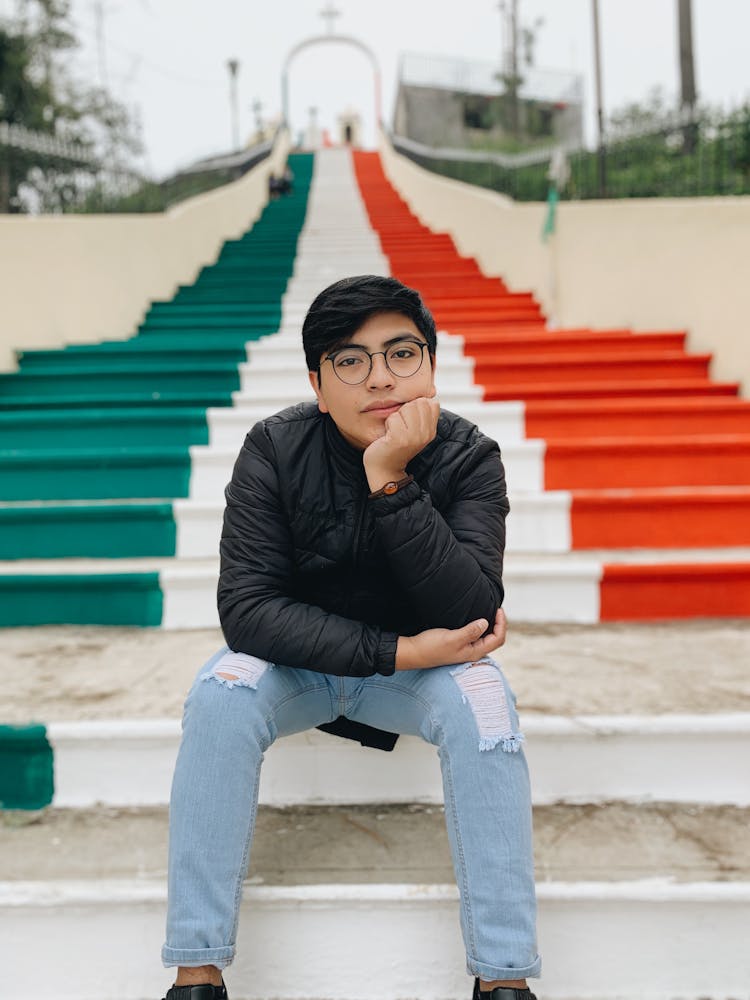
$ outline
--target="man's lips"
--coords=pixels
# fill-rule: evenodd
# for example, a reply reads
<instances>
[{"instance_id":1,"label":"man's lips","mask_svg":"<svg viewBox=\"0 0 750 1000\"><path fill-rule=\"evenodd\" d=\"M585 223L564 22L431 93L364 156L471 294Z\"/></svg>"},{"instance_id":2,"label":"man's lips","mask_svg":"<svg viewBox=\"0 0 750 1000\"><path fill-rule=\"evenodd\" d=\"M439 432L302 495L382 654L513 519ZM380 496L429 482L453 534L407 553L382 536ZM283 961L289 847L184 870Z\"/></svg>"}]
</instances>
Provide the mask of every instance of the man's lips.
<instances>
[{"instance_id":1,"label":"man's lips","mask_svg":"<svg viewBox=\"0 0 750 1000\"><path fill-rule=\"evenodd\" d=\"M373 403L366 407L362 412L369 413L373 413L376 415L388 415L398 410L404 404L400 401L392 400L382 400Z\"/></svg>"}]
</instances>

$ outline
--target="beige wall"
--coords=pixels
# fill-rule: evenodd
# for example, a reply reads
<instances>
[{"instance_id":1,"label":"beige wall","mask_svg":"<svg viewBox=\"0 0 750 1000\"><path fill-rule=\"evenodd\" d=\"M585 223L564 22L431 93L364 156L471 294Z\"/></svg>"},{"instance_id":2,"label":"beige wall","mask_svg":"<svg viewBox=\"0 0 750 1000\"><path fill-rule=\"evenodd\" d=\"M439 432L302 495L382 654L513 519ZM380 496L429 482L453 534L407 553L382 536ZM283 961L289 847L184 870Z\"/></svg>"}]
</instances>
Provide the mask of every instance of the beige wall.
<instances>
[{"instance_id":1,"label":"beige wall","mask_svg":"<svg viewBox=\"0 0 750 1000\"><path fill-rule=\"evenodd\" d=\"M689 351L713 353L712 378L742 382L743 395L750 394L750 197L689 199L635 199L595 202L565 202L560 205L555 237L545 245L540 237L547 206L539 203L516 203L504 196L430 173L399 154L384 140L382 151L386 173L422 221L430 227L451 232L461 253L476 257L485 274L502 276L513 290L532 290L551 321L559 326L628 327L637 331L687 329Z\"/></svg>"},{"instance_id":2,"label":"beige wall","mask_svg":"<svg viewBox=\"0 0 750 1000\"><path fill-rule=\"evenodd\" d=\"M288 135L282 132L271 155L236 182L188 200L163 213L127 215L0 216L0 370L15 369L14 349L27 349L123 338L133 334L151 300L171 297L179 284L192 282L202 266L214 260L224 240L241 235L256 220L267 201L267 179L270 171L278 172L289 150Z\"/></svg>"}]
</instances>

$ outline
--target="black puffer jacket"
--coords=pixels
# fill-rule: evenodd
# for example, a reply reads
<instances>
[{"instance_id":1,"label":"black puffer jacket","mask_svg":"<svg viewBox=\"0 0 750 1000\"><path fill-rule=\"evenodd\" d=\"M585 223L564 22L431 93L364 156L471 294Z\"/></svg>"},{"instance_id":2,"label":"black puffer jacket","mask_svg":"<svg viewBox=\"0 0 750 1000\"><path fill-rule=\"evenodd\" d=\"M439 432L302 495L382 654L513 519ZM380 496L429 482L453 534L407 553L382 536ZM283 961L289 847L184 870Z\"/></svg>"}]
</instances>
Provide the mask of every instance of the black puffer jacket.
<instances>
[{"instance_id":1,"label":"black puffer jacket","mask_svg":"<svg viewBox=\"0 0 750 1000\"><path fill-rule=\"evenodd\" d=\"M361 453L346 442L329 416L321 414L314 402L292 407L255 425L246 438L228 486L222 536L218 608L225 639L230 648L285 665L345 676L391 675L394 671L397 639L432 627L457 628L480 616L492 623L503 598L502 569L508 503L499 446L462 417L441 410L436 438L409 463L407 469L416 479L396 494L370 500ZM388 749L396 739L342 719L326 727L329 731Z\"/></svg>"}]
</instances>

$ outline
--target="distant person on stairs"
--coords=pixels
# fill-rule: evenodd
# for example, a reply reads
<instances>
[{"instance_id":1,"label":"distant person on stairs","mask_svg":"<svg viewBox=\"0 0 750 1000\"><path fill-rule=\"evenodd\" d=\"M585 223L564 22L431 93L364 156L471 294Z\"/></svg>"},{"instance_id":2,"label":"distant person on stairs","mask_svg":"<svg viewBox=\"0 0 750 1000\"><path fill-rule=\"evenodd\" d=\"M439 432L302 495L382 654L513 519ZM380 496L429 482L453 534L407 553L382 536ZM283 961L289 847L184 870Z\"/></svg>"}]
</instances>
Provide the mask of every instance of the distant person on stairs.
<instances>
[{"instance_id":1,"label":"distant person on stairs","mask_svg":"<svg viewBox=\"0 0 750 1000\"><path fill-rule=\"evenodd\" d=\"M299 404L257 423L247 436L226 491L218 604L226 645L201 668L187 699L170 809L169 898L164 964L179 968L166 1000L212 1000L226 996L221 973L234 959L240 902L255 824L259 772L264 753L277 737L316 728L390 751L400 734L417 735L437 747L443 779L447 829L460 899L460 919L474 1000L533 1000L525 978L538 976L530 792L514 697L492 653L505 642L502 575L507 495L499 447L467 420L439 408L434 382L436 339L434 320L417 293L391 278L368 275L341 280L316 296L301 331L315 402Z\"/></svg>"}]
</instances>

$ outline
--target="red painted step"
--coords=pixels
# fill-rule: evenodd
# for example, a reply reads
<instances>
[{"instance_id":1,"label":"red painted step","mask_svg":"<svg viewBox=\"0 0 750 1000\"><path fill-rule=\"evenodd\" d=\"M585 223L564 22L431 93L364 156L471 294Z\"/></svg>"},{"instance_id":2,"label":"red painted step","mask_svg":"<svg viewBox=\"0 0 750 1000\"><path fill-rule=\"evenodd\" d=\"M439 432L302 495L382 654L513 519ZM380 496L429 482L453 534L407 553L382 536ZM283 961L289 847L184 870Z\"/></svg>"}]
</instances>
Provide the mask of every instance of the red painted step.
<instances>
[{"instance_id":1,"label":"red painted step","mask_svg":"<svg viewBox=\"0 0 750 1000\"><path fill-rule=\"evenodd\" d=\"M721 546L750 546L750 485L732 487L683 487L668 489L618 489L578 490L573 492L571 510L572 549L576 550L626 548L701 548Z\"/></svg>"},{"instance_id":2,"label":"red painted step","mask_svg":"<svg viewBox=\"0 0 750 1000\"><path fill-rule=\"evenodd\" d=\"M596 435L611 437L631 437L636 436L750 433L750 400L742 400L732 396L709 396L705 395L628 399L578 399L573 406L568 400L528 400L525 407L525 425L527 438L564 439L581 437L590 438Z\"/></svg>"},{"instance_id":3,"label":"red painted step","mask_svg":"<svg viewBox=\"0 0 750 1000\"><path fill-rule=\"evenodd\" d=\"M545 462L545 489L594 489L720 485L746 485L750 483L750 435L737 434L696 437L674 437L596 438L561 441L547 440Z\"/></svg>"},{"instance_id":4,"label":"red painted step","mask_svg":"<svg viewBox=\"0 0 750 1000\"><path fill-rule=\"evenodd\" d=\"M600 621L653 621L702 617L750 617L750 562L716 562L710 563L627 565L605 565L600 588Z\"/></svg>"},{"instance_id":5,"label":"red painted step","mask_svg":"<svg viewBox=\"0 0 750 1000\"><path fill-rule=\"evenodd\" d=\"M515 354L524 354L528 356L563 357L574 355L628 355L632 353L661 352L683 353L685 332L635 334L626 330L551 332L543 328L506 331L501 327L488 330L473 330L469 327L464 335L464 348L466 353L479 360ZM458 332L453 326L451 332Z\"/></svg>"},{"instance_id":6,"label":"red painted step","mask_svg":"<svg viewBox=\"0 0 750 1000\"><path fill-rule=\"evenodd\" d=\"M712 396L735 397L738 391L738 383L719 383L704 379L664 380L647 380L610 381L583 383L548 383L511 385L506 381L501 385L484 385L483 399L487 401L531 400L558 401L567 400L576 406L583 400L605 401L620 398L635 400L670 396L674 397L685 396L693 397L698 394Z\"/></svg>"},{"instance_id":7,"label":"red painted step","mask_svg":"<svg viewBox=\"0 0 750 1000\"><path fill-rule=\"evenodd\" d=\"M481 357L475 361L474 378L476 383L489 387L497 385L511 384L517 387L534 386L540 383L570 383L587 384L592 382L665 379L678 380L707 378L710 355L686 355L679 352L633 352L626 356L608 354L598 355L592 352L585 355L579 353L572 356L538 354L528 355L502 354L494 359Z\"/></svg>"}]
</instances>

